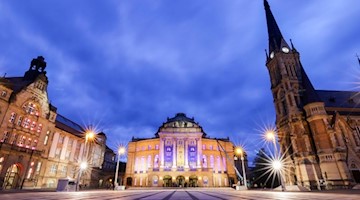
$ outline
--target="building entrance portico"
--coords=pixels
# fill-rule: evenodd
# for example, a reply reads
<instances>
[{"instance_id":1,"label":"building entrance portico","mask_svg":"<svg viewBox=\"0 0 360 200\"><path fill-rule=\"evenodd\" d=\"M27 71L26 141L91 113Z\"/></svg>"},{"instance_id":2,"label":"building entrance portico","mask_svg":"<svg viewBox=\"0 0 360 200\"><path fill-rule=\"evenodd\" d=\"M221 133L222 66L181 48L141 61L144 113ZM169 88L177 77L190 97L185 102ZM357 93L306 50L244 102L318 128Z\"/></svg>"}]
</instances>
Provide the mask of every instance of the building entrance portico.
<instances>
[{"instance_id":1,"label":"building entrance portico","mask_svg":"<svg viewBox=\"0 0 360 200\"><path fill-rule=\"evenodd\" d=\"M176 181L177 186L179 186L184 187L185 185L185 177L180 175L181 176L177 176Z\"/></svg>"},{"instance_id":2,"label":"building entrance portico","mask_svg":"<svg viewBox=\"0 0 360 200\"><path fill-rule=\"evenodd\" d=\"M198 177L194 175L193 175L189 177L189 187L197 187L198 186L197 181L198 183Z\"/></svg>"},{"instance_id":3,"label":"building entrance portico","mask_svg":"<svg viewBox=\"0 0 360 200\"><path fill-rule=\"evenodd\" d=\"M172 187L172 177L168 175L167 175L163 177L163 186L166 187Z\"/></svg>"},{"instance_id":4,"label":"building entrance portico","mask_svg":"<svg viewBox=\"0 0 360 200\"><path fill-rule=\"evenodd\" d=\"M3 188L6 189L13 189L17 187L19 180L19 172L20 172L19 168L17 164L13 164L8 168L5 176Z\"/></svg>"}]
</instances>

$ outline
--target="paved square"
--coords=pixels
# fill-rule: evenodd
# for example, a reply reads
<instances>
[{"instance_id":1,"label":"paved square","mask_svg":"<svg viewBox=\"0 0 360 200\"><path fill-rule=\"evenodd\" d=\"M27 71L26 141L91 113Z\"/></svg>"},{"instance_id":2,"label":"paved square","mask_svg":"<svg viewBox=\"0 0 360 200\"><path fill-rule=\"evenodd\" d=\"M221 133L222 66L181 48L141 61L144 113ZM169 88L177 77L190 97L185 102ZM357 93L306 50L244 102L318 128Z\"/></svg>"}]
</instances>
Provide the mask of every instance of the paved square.
<instances>
[{"instance_id":1,"label":"paved square","mask_svg":"<svg viewBox=\"0 0 360 200\"><path fill-rule=\"evenodd\" d=\"M316 200L320 199L329 200L339 199L344 200L351 200L360 199L360 191L350 190L346 190L339 192L326 191L324 192L286 192L264 191L255 190L243 191L236 191L230 188L185 188L180 189L133 189L122 191L100 190L73 192L31 192L9 193L0 193L0 199L3 200L55 200L59 199L64 200L81 200L90 199L94 200L98 199L105 200L113 200L117 199L126 200L199 200L236 200L240 199L251 200L255 199L268 200Z\"/></svg>"}]
</instances>

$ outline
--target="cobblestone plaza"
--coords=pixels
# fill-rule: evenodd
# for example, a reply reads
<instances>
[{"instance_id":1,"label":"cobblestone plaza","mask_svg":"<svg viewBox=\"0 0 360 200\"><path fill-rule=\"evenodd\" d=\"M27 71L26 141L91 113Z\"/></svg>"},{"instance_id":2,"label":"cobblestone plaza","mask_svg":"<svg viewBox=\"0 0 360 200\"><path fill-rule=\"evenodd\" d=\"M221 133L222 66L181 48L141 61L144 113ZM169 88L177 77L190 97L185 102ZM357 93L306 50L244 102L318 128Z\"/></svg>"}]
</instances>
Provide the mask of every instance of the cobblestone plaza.
<instances>
[{"instance_id":1,"label":"cobblestone plaza","mask_svg":"<svg viewBox=\"0 0 360 200\"><path fill-rule=\"evenodd\" d=\"M96 199L111 200L115 199L130 200L155 200L159 199L168 200L213 200L262 199L270 200L274 199L281 200L299 200L336 199L349 200L358 199L360 192L360 190L332 191L332 192L327 191L323 192L285 192L265 191L257 190L239 191L229 188L185 188L177 189L171 188L173 189L133 189L122 191L103 190L75 192L35 192L13 193L0 193L0 199L5 200L11 199L26 200L36 199L37 200L52 200L59 199L66 200L75 199L79 200L86 199Z\"/></svg>"}]
</instances>

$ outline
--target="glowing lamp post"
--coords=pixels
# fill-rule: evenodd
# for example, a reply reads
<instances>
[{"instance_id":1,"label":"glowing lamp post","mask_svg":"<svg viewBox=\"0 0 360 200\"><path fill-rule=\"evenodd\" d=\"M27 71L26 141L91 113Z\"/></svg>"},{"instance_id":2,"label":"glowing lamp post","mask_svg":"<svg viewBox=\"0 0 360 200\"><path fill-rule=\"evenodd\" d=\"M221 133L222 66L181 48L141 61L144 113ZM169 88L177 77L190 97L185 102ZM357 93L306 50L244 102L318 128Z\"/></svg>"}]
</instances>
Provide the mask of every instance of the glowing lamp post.
<instances>
[{"instance_id":1,"label":"glowing lamp post","mask_svg":"<svg viewBox=\"0 0 360 200\"><path fill-rule=\"evenodd\" d=\"M77 179L76 187L76 191L79 191L79 186L80 178L82 174L82 173L87 167L87 163L85 162L81 162L79 172Z\"/></svg>"},{"instance_id":2,"label":"glowing lamp post","mask_svg":"<svg viewBox=\"0 0 360 200\"><path fill-rule=\"evenodd\" d=\"M283 161L277 158L275 158L272 162L272 167L274 171L275 171L278 176L279 177L282 191L286 191L284 190L286 189L283 181L282 173L284 169L283 170L284 165L283 167Z\"/></svg>"},{"instance_id":3,"label":"glowing lamp post","mask_svg":"<svg viewBox=\"0 0 360 200\"><path fill-rule=\"evenodd\" d=\"M246 189L247 187L247 181L245 169L244 158L244 153L242 148L238 147L235 150L236 155L240 155L241 162L242 164L242 168L244 180L244 185Z\"/></svg>"},{"instance_id":4,"label":"glowing lamp post","mask_svg":"<svg viewBox=\"0 0 360 200\"><path fill-rule=\"evenodd\" d=\"M120 147L118 150L118 156L116 168L115 176L114 185L116 190L117 188L118 184L119 186L118 181L118 172L119 164L121 156L125 154L126 150L125 147ZM122 185L121 182L120 185Z\"/></svg>"},{"instance_id":5,"label":"glowing lamp post","mask_svg":"<svg viewBox=\"0 0 360 200\"><path fill-rule=\"evenodd\" d=\"M277 150L276 139L275 132L273 130L269 130L265 132L265 137L267 140L272 142L274 146L275 154L277 157Z\"/></svg>"}]
</instances>

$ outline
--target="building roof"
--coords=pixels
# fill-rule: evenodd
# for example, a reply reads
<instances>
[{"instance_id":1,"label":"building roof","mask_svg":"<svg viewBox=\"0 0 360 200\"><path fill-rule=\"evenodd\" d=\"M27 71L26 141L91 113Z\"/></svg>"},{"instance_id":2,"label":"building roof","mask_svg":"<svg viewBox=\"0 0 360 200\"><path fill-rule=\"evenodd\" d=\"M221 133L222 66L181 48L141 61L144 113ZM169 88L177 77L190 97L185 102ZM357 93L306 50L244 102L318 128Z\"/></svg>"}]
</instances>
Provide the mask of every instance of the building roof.
<instances>
[{"instance_id":1,"label":"building roof","mask_svg":"<svg viewBox=\"0 0 360 200\"><path fill-rule=\"evenodd\" d=\"M320 90L316 90L317 95L319 96L321 100L325 103L325 107L347 108L356 108L360 109L360 96L359 92L349 91L338 91Z\"/></svg>"},{"instance_id":2,"label":"building roof","mask_svg":"<svg viewBox=\"0 0 360 200\"><path fill-rule=\"evenodd\" d=\"M18 93L20 91L25 87L32 83L34 81L28 80L24 80L24 78L22 77L3 77L1 78L0 79L0 83L1 83L6 87L11 89L15 92L13 93Z\"/></svg>"},{"instance_id":3,"label":"building roof","mask_svg":"<svg viewBox=\"0 0 360 200\"><path fill-rule=\"evenodd\" d=\"M73 134L79 137L83 137L85 130L78 124L70 120L59 114L57 114L56 121L55 120L56 127L60 129Z\"/></svg>"},{"instance_id":4,"label":"building roof","mask_svg":"<svg viewBox=\"0 0 360 200\"><path fill-rule=\"evenodd\" d=\"M187 122L195 123L194 118L188 118L185 113L177 113L175 117L171 118L167 118L167 122L166 123L178 121L182 121Z\"/></svg>"}]
</instances>

